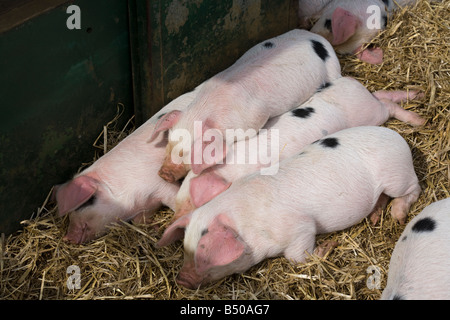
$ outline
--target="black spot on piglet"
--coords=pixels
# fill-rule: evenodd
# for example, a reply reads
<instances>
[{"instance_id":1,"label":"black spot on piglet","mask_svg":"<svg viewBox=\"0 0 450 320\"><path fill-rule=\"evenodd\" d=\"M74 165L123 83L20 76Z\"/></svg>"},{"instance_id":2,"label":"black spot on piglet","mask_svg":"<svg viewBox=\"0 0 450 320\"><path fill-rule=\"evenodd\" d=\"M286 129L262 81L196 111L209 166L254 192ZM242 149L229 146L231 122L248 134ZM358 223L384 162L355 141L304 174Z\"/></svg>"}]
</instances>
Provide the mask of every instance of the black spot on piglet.
<instances>
[{"instance_id":1,"label":"black spot on piglet","mask_svg":"<svg viewBox=\"0 0 450 320\"><path fill-rule=\"evenodd\" d=\"M427 217L417 221L413 226L412 229L412 231L420 233L421 232L430 232L434 230L436 226L436 222L432 219L428 217Z\"/></svg>"},{"instance_id":2,"label":"black spot on piglet","mask_svg":"<svg viewBox=\"0 0 450 320\"><path fill-rule=\"evenodd\" d=\"M264 43L263 42L263 46L266 48L273 48L275 46L273 42L268 41Z\"/></svg>"},{"instance_id":3,"label":"black spot on piglet","mask_svg":"<svg viewBox=\"0 0 450 320\"><path fill-rule=\"evenodd\" d=\"M332 148L336 148L339 144L338 139L336 138L326 138L322 140L320 142L322 146Z\"/></svg>"},{"instance_id":4,"label":"black spot on piglet","mask_svg":"<svg viewBox=\"0 0 450 320\"><path fill-rule=\"evenodd\" d=\"M311 114L315 112L315 110L311 107L306 107L302 108L298 108L292 111L292 114L297 117L303 118L307 118L311 116Z\"/></svg>"},{"instance_id":5,"label":"black spot on piglet","mask_svg":"<svg viewBox=\"0 0 450 320\"><path fill-rule=\"evenodd\" d=\"M208 229L204 228L206 229L202 230L201 235L202 236L203 236L208 233Z\"/></svg>"},{"instance_id":6,"label":"black spot on piglet","mask_svg":"<svg viewBox=\"0 0 450 320\"><path fill-rule=\"evenodd\" d=\"M312 46L317 55L324 61L329 57L329 54L324 45L320 42L315 40L311 40Z\"/></svg>"},{"instance_id":7,"label":"black spot on piglet","mask_svg":"<svg viewBox=\"0 0 450 320\"><path fill-rule=\"evenodd\" d=\"M324 25L324 27L330 31L331 33L332 31L332 23L331 19L326 19Z\"/></svg>"},{"instance_id":8,"label":"black spot on piglet","mask_svg":"<svg viewBox=\"0 0 450 320\"><path fill-rule=\"evenodd\" d=\"M320 92L325 89L330 87L332 84L330 82L326 82L320 86L317 90L317 92Z\"/></svg>"}]
</instances>

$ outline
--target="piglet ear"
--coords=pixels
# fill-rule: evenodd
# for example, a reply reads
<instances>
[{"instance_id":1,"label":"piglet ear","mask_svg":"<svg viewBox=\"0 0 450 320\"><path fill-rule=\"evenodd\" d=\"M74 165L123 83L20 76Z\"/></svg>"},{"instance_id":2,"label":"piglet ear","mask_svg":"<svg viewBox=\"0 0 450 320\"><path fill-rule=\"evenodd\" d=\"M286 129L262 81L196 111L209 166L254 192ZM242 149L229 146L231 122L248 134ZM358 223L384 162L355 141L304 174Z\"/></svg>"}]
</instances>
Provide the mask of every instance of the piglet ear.
<instances>
[{"instance_id":1,"label":"piglet ear","mask_svg":"<svg viewBox=\"0 0 450 320\"><path fill-rule=\"evenodd\" d=\"M196 270L198 274L202 274L206 272L211 268L217 266L224 266L238 259L245 252L245 245L233 228L231 220L225 215L221 214L214 219L209 226L207 232L199 241L195 255Z\"/></svg>"},{"instance_id":2,"label":"piglet ear","mask_svg":"<svg viewBox=\"0 0 450 320\"><path fill-rule=\"evenodd\" d=\"M183 238L185 230L190 221L192 214L191 212L190 214L183 216L182 217L178 219L166 229L163 235L156 245L157 248L163 247L171 244L174 242Z\"/></svg>"},{"instance_id":3,"label":"piglet ear","mask_svg":"<svg viewBox=\"0 0 450 320\"><path fill-rule=\"evenodd\" d=\"M182 113L183 112L178 110L174 110L164 115L159 119L151 136L149 142L153 141L158 135L161 131L165 131L171 128L178 122L180 117Z\"/></svg>"},{"instance_id":4,"label":"piglet ear","mask_svg":"<svg viewBox=\"0 0 450 320\"><path fill-rule=\"evenodd\" d=\"M86 202L94 195L98 188L98 181L88 176L82 175L62 185L56 187L56 199L58 206L58 214L62 216L74 210L75 210Z\"/></svg>"},{"instance_id":5,"label":"piglet ear","mask_svg":"<svg viewBox=\"0 0 450 320\"><path fill-rule=\"evenodd\" d=\"M208 202L227 189L228 189L231 184L232 183L227 181L213 172L204 172L198 176L191 179L190 184L190 193L191 201L196 208L197 208Z\"/></svg>"},{"instance_id":6,"label":"piglet ear","mask_svg":"<svg viewBox=\"0 0 450 320\"><path fill-rule=\"evenodd\" d=\"M355 34L356 30L359 25L359 19L354 15L348 11L339 7L333 12L332 19L332 30L333 36L332 45L336 46L345 43L349 38Z\"/></svg>"}]
</instances>

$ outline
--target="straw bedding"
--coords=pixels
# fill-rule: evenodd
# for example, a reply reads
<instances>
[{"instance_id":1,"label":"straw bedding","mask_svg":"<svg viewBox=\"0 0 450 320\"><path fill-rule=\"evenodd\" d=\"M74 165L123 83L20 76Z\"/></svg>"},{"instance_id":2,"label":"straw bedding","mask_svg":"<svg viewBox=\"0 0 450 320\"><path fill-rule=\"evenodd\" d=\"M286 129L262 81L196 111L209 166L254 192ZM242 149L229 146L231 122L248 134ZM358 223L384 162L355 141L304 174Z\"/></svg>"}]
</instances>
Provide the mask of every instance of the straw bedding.
<instances>
[{"instance_id":1,"label":"straw bedding","mask_svg":"<svg viewBox=\"0 0 450 320\"><path fill-rule=\"evenodd\" d=\"M183 250L180 242L163 249L155 249L154 244L161 236L173 213L168 209L159 211L152 225L136 225L122 222L112 227L107 235L85 245L72 245L62 241L69 219L56 217L54 205L47 199L38 213L23 223L23 230L9 236L2 235L0 239L0 298L9 299L267 299L379 299L386 282L390 256L394 246L404 227L393 221L390 215L390 204L384 212L380 222L374 226L366 219L345 231L317 236L317 244L330 239L340 244L324 258L313 256L305 264L292 264L283 258L266 259L243 274L230 276L200 290L190 290L177 286L175 278L183 262ZM389 20L388 28L373 41L374 45L383 48L385 55L383 64L378 66L365 64L351 57L340 57L344 75L348 75L360 80L370 91L417 89L425 93L424 98L406 103L404 107L416 112L428 120L425 126L416 128L392 119L385 125L400 133L411 147L415 167L423 192L410 211L408 221L430 203L450 196L450 124L450 47L450 1L439 3L420 2L412 8L400 10ZM131 130L132 123L120 131L112 120L96 142L100 154L111 148ZM81 288L69 290L66 284L68 277L67 268L73 264L80 268ZM367 284L374 276L370 271L371 266L376 266L380 277L379 290Z\"/></svg>"}]
</instances>

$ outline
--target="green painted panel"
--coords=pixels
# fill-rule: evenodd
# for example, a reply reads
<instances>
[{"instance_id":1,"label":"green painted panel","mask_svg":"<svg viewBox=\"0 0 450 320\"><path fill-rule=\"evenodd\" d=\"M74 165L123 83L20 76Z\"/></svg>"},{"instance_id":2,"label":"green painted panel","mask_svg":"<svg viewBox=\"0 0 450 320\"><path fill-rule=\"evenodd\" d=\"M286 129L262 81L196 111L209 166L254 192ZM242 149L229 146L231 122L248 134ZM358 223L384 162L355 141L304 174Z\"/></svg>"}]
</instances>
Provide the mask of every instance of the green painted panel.
<instances>
[{"instance_id":1,"label":"green painted panel","mask_svg":"<svg viewBox=\"0 0 450 320\"><path fill-rule=\"evenodd\" d=\"M118 101L127 107L122 119L127 120L133 113L127 1L122 0L81 0L70 2L46 12L0 35L0 226L0 232L8 233L20 227L18 222L29 217L41 205L52 185L63 182L76 172L81 163L90 161L94 150L92 144L104 125L114 117ZM66 13L66 6L73 3L81 8L81 30L69 30L66 26L66 21L70 15Z\"/></svg>"},{"instance_id":2,"label":"green painted panel","mask_svg":"<svg viewBox=\"0 0 450 320\"><path fill-rule=\"evenodd\" d=\"M137 108L142 114L142 121L148 118L166 104L181 94L192 89L201 82L229 66L253 45L265 39L278 35L296 27L298 0L225 0L221 1L203 0L166 0L144 1L134 0L129 12L136 14L134 20L139 21L135 26L134 40L132 44L134 77L140 79L134 83L141 87L135 93L135 101Z\"/></svg>"}]
</instances>

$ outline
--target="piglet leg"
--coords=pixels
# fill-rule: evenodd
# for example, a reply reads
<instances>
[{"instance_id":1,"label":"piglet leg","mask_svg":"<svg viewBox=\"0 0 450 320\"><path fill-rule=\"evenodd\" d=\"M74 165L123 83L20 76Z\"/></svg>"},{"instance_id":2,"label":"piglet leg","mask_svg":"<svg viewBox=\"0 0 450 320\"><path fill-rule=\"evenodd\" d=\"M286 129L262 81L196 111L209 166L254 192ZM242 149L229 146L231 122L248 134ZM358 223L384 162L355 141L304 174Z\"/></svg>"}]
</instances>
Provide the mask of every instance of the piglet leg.
<instances>
[{"instance_id":1,"label":"piglet leg","mask_svg":"<svg viewBox=\"0 0 450 320\"><path fill-rule=\"evenodd\" d=\"M379 198L373 210L369 215L369 218L372 224L372 225L376 225L380 218L383 210L386 208L389 197L386 195L382 193Z\"/></svg>"},{"instance_id":2,"label":"piglet leg","mask_svg":"<svg viewBox=\"0 0 450 320\"><path fill-rule=\"evenodd\" d=\"M407 91L401 90L388 91L384 90L380 90L373 93L374 96L379 100L383 99L392 101L392 102L396 103L405 102L408 100L415 99L419 99L424 97L423 93L416 90L411 90Z\"/></svg>"},{"instance_id":3,"label":"piglet leg","mask_svg":"<svg viewBox=\"0 0 450 320\"><path fill-rule=\"evenodd\" d=\"M402 107L395 103L390 100L384 99L380 99L379 101L389 110L390 116L395 118L399 120L410 124L415 126L419 126L424 124L425 123L425 119L424 119L417 114L413 112L403 109Z\"/></svg>"},{"instance_id":4,"label":"piglet leg","mask_svg":"<svg viewBox=\"0 0 450 320\"><path fill-rule=\"evenodd\" d=\"M419 185L416 185L411 192L405 195L400 197L396 197L392 202L391 213L392 217L397 220L401 224L405 224L407 215L409 210L411 206L418 198L421 192L421 189Z\"/></svg>"},{"instance_id":5,"label":"piglet leg","mask_svg":"<svg viewBox=\"0 0 450 320\"><path fill-rule=\"evenodd\" d=\"M323 258L328 254L335 248L339 245L339 243L335 241L331 240L328 240L317 246L314 251L314 254L322 258Z\"/></svg>"}]
</instances>

